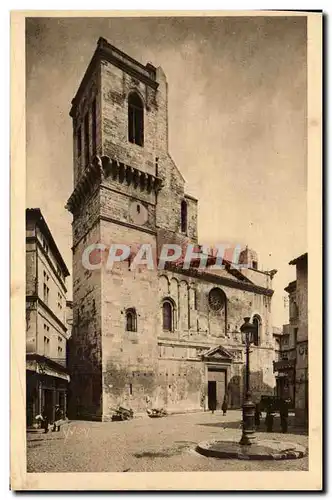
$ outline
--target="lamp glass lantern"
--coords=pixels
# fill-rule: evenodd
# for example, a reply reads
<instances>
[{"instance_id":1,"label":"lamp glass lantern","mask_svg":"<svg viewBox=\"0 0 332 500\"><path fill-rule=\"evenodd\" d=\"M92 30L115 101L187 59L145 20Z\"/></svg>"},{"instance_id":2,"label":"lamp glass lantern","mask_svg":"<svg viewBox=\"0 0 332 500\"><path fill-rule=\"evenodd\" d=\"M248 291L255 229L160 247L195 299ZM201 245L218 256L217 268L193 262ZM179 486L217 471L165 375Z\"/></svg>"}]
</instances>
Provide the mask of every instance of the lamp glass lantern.
<instances>
[{"instance_id":1,"label":"lamp glass lantern","mask_svg":"<svg viewBox=\"0 0 332 500\"><path fill-rule=\"evenodd\" d=\"M254 342L254 335L256 330L256 326L252 323L250 321L250 317L245 317L244 319L244 323L240 328L240 329L242 336L242 340L243 344L250 344Z\"/></svg>"}]
</instances>

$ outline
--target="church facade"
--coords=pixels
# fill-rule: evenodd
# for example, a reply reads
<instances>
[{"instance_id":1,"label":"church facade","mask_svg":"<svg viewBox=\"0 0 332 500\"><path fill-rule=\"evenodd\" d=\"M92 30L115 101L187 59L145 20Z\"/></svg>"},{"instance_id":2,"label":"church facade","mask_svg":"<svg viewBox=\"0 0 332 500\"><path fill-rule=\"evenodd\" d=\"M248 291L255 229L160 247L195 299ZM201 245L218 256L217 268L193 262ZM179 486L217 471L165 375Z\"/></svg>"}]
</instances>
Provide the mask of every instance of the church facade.
<instances>
[{"instance_id":1,"label":"church facade","mask_svg":"<svg viewBox=\"0 0 332 500\"><path fill-rule=\"evenodd\" d=\"M110 418L113 408L118 405L132 408L136 413L144 412L149 404L154 407L165 407L170 411L194 411L220 405L227 394L230 408L239 408L242 402L244 382L244 350L240 330L244 317L250 316L256 327L255 340L250 353L252 390L254 398L273 393L275 381L273 374L274 351L271 318L272 282L273 272L260 271L257 255L247 248L240 253L240 261L245 267L236 268L227 260L223 269L213 269L214 260L211 255L204 270L192 264L188 269L179 260L158 270L142 265L131 267L132 254L124 260L118 261L110 268L105 264L109 247L115 244L131 247L149 246L155 255L159 255L164 244L176 244L184 248L191 244L198 245L197 224L197 200L186 194L184 179L168 152L167 83L163 70L150 64L142 65L101 38L72 103L71 114L73 125L74 153L74 190L67 203L67 207L73 215L73 324L69 358L71 376L70 405L72 414L78 417L106 420ZM83 264L86 249L98 244L101 249L90 267Z\"/></svg>"}]
</instances>

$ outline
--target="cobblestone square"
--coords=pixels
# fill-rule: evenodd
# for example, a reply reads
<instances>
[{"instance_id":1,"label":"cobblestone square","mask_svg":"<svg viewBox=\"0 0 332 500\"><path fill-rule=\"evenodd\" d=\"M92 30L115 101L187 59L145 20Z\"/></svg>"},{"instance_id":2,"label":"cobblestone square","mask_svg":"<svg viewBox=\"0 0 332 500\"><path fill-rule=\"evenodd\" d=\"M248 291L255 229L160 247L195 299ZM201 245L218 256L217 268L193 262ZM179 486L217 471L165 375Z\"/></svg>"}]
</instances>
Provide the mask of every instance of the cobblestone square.
<instances>
[{"instance_id":1,"label":"cobblestone square","mask_svg":"<svg viewBox=\"0 0 332 500\"><path fill-rule=\"evenodd\" d=\"M123 422L100 422L72 421L61 428L60 432L47 434L29 433L27 439L27 464L28 472L128 472L192 471L269 470L308 470L308 457L296 460L272 461L222 460L202 456L194 450L199 441L234 438L237 442L241 436L241 412L233 409L223 416L221 411L214 414L206 412L167 416L159 419L139 418ZM308 437L290 425L289 433L285 435L278 432L268 434L264 432L264 421L262 421L262 432L257 433L257 437L295 442L307 447ZM279 423L277 419L274 430L279 431Z\"/></svg>"}]
</instances>

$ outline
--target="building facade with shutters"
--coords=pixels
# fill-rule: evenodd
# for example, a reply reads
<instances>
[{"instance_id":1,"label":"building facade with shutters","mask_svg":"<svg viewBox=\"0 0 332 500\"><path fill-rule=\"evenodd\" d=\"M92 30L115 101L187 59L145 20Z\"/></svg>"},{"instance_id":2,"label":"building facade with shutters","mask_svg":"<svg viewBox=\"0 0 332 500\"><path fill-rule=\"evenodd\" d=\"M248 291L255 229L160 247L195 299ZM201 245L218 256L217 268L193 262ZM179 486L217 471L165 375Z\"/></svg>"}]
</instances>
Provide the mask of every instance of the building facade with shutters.
<instances>
[{"instance_id":1,"label":"building facade with shutters","mask_svg":"<svg viewBox=\"0 0 332 500\"><path fill-rule=\"evenodd\" d=\"M68 384L70 379L66 359L66 345L68 337L66 322L66 277L70 274L49 229L40 209L26 209L26 392L27 426L30 427L37 423L35 417L43 412L47 414L51 422L54 418L55 405L59 404L65 415L67 411L67 396Z\"/></svg>"},{"instance_id":2,"label":"building facade with shutters","mask_svg":"<svg viewBox=\"0 0 332 500\"><path fill-rule=\"evenodd\" d=\"M167 83L163 70L150 64L143 65L111 45L104 39L99 39L95 52L72 102L71 115L73 126L74 150L74 188L66 206L73 216L73 318L70 357L72 414L80 417L108 420L115 406L120 405L132 408L136 412L145 412L148 400L153 407L165 407L170 411L193 411L221 405L226 393L230 408L239 408L242 402L244 379L244 350L240 330L245 316L250 316L256 326L255 341L251 351L251 382L254 398L273 393L275 382L273 371L274 347L271 322L272 279L274 272L260 271L257 253L247 248L240 253L240 261L244 267L236 268L226 258L224 269L213 269L217 257L211 252L206 253L207 267L200 269L195 258L188 268L180 259L158 269L144 265L132 266L133 259L143 245L159 257L165 244L176 244L185 249L190 245L196 245L199 252L197 229L197 200L185 192L185 180L169 154L168 146ZM110 269L106 264L113 243L131 248L126 260L115 262ZM86 250L97 244L101 245L94 255L90 254L86 265Z\"/></svg>"}]
</instances>

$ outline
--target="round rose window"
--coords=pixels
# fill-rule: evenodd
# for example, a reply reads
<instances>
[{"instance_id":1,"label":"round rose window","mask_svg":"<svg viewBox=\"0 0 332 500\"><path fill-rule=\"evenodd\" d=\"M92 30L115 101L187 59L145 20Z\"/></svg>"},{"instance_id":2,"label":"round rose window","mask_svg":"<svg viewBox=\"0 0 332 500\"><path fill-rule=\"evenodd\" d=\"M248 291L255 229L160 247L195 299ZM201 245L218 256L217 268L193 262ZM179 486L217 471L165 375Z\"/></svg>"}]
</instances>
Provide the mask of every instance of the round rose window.
<instances>
[{"instance_id":1,"label":"round rose window","mask_svg":"<svg viewBox=\"0 0 332 500\"><path fill-rule=\"evenodd\" d=\"M215 288L210 291L209 296L209 305L212 310L217 311L223 308L225 303L225 296L224 292L220 289L219 288Z\"/></svg>"}]
</instances>

